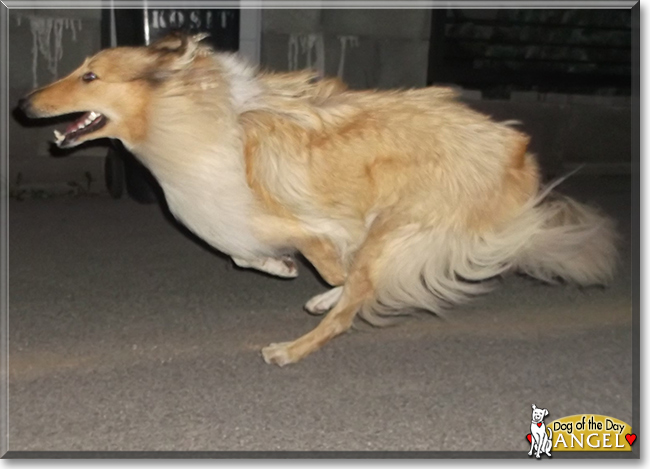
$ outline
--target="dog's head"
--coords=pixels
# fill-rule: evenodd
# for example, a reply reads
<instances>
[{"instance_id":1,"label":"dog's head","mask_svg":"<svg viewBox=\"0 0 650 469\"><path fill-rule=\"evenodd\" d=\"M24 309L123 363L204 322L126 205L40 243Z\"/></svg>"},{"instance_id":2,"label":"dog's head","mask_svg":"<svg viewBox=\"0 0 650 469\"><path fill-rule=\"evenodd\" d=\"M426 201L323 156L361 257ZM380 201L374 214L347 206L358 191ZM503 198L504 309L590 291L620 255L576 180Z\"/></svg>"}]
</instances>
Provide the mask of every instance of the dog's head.
<instances>
[{"instance_id":1,"label":"dog's head","mask_svg":"<svg viewBox=\"0 0 650 469\"><path fill-rule=\"evenodd\" d=\"M84 113L62 132L55 130L56 144L63 148L73 147L87 141L105 137L118 138L127 144L136 142L143 134L147 121L147 109L153 90L175 74L189 67L200 50L207 50L204 46L198 47L205 34L191 36L174 33L146 47L122 47L104 50L85 60L80 67L67 76L49 85L33 91L19 101L19 106L29 118L50 117L76 113Z\"/></svg>"},{"instance_id":2,"label":"dog's head","mask_svg":"<svg viewBox=\"0 0 650 469\"><path fill-rule=\"evenodd\" d=\"M544 417L548 415L548 410L546 409L537 408L535 404L533 404L532 407L532 422L535 423L539 423L543 421Z\"/></svg>"}]
</instances>

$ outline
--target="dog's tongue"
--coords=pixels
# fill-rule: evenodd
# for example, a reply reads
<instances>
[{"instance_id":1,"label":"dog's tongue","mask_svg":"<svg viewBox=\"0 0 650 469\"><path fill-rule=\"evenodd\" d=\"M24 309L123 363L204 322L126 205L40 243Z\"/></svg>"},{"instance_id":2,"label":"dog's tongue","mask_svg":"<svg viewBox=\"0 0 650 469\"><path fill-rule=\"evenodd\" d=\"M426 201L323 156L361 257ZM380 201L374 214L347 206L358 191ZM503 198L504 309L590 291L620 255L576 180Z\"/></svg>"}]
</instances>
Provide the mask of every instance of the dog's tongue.
<instances>
[{"instance_id":1,"label":"dog's tongue","mask_svg":"<svg viewBox=\"0 0 650 469\"><path fill-rule=\"evenodd\" d=\"M67 134L76 130L81 127L82 127L82 125L90 115L90 112L86 112L78 119L72 123L66 128L65 133L66 134Z\"/></svg>"}]
</instances>

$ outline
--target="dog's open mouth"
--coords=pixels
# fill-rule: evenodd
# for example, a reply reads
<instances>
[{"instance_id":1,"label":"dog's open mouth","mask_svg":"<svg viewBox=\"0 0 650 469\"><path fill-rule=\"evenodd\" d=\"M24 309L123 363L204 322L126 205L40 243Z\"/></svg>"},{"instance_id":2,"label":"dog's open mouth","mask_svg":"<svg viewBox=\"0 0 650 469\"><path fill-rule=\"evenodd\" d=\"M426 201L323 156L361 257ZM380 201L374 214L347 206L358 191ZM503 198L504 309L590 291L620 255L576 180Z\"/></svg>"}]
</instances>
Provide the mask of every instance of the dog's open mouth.
<instances>
[{"instance_id":1,"label":"dog's open mouth","mask_svg":"<svg viewBox=\"0 0 650 469\"><path fill-rule=\"evenodd\" d=\"M57 130L54 131L56 145L61 148L65 148L73 145L79 137L95 131L101 128L107 123L107 119L103 114L93 111L85 113L78 119L67 127L63 133Z\"/></svg>"}]
</instances>

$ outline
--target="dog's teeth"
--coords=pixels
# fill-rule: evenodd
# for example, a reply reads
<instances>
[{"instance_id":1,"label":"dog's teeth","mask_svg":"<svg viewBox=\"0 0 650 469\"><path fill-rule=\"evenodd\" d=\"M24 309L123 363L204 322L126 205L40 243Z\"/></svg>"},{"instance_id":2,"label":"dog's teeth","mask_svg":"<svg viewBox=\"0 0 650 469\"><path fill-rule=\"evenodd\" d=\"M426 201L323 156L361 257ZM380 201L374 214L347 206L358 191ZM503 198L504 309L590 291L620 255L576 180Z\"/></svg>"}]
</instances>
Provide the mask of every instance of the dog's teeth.
<instances>
[{"instance_id":1,"label":"dog's teeth","mask_svg":"<svg viewBox=\"0 0 650 469\"><path fill-rule=\"evenodd\" d=\"M55 130L54 129L54 133L56 140L55 142L58 143L62 142L65 139L65 135L60 132L61 131Z\"/></svg>"},{"instance_id":2,"label":"dog's teeth","mask_svg":"<svg viewBox=\"0 0 650 469\"><path fill-rule=\"evenodd\" d=\"M89 117L90 118L88 118L84 121L83 126L85 126L91 123L93 119Z\"/></svg>"}]
</instances>

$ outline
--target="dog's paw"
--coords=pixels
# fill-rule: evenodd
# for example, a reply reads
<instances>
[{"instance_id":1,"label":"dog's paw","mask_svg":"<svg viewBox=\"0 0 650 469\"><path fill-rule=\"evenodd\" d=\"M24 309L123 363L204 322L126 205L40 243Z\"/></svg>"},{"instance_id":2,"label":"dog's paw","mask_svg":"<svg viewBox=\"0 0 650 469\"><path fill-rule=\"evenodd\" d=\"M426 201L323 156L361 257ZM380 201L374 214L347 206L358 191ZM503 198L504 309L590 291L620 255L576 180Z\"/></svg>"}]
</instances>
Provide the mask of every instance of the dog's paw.
<instances>
[{"instance_id":1,"label":"dog's paw","mask_svg":"<svg viewBox=\"0 0 650 469\"><path fill-rule=\"evenodd\" d=\"M305 310L311 314L318 315L324 314L332 308L339 300L342 295L343 287L339 286L331 289L324 293L315 296L308 301L304 306Z\"/></svg>"},{"instance_id":2,"label":"dog's paw","mask_svg":"<svg viewBox=\"0 0 650 469\"><path fill-rule=\"evenodd\" d=\"M290 278L294 278L298 276L298 268L296 262L290 255L286 255L281 257L280 261L284 265L285 271L284 269L285 277Z\"/></svg>"},{"instance_id":3,"label":"dog's paw","mask_svg":"<svg viewBox=\"0 0 650 469\"><path fill-rule=\"evenodd\" d=\"M269 258L265 259L260 270L262 270L273 275L284 278L294 278L298 276L298 271L297 264L291 256L286 255L279 258Z\"/></svg>"},{"instance_id":4,"label":"dog's paw","mask_svg":"<svg viewBox=\"0 0 650 469\"><path fill-rule=\"evenodd\" d=\"M284 342L282 343L273 343L262 349L262 354L264 361L268 364L274 364L281 367L294 362L295 361L291 356L289 350L290 342Z\"/></svg>"},{"instance_id":5,"label":"dog's paw","mask_svg":"<svg viewBox=\"0 0 650 469\"><path fill-rule=\"evenodd\" d=\"M252 268L276 276L284 278L294 278L298 276L298 268L296 263L291 256L287 255L277 258L268 257L249 260L232 257L233 262L238 266L244 268Z\"/></svg>"}]
</instances>

